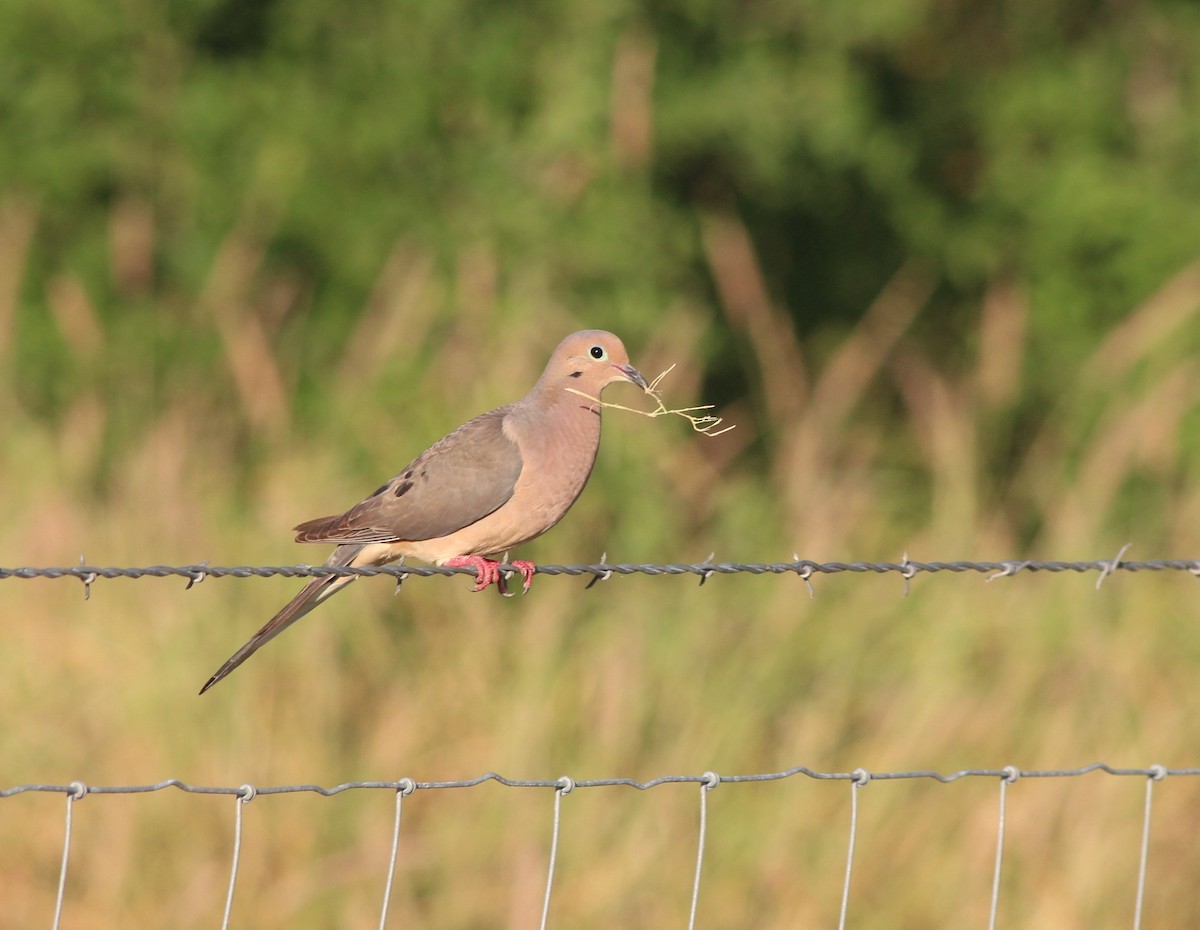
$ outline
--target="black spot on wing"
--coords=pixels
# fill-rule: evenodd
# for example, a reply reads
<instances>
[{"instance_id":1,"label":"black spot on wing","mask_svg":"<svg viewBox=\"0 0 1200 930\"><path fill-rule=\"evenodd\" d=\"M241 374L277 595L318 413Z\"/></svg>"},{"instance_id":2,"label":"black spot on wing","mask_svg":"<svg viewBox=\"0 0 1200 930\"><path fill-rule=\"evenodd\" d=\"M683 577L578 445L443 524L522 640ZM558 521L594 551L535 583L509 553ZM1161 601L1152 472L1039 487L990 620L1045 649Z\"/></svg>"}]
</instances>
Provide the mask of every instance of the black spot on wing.
<instances>
[{"instance_id":1,"label":"black spot on wing","mask_svg":"<svg viewBox=\"0 0 1200 930\"><path fill-rule=\"evenodd\" d=\"M575 371L570 373L569 377L578 378L582 376L583 372L581 371Z\"/></svg>"},{"instance_id":2,"label":"black spot on wing","mask_svg":"<svg viewBox=\"0 0 1200 930\"><path fill-rule=\"evenodd\" d=\"M409 481L405 481L396 486L395 491L394 490L395 497L399 498L413 488L413 482Z\"/></svg>"},{"instance_id":3,"label":"black spot on wing","mask_svg":"<svg viewBox=\"0 0 1200 930\"><path fill-rule=\"evenodd\" d=\"M389 482L382 485L371 494L370 497L376 497L380 495L386 491L389 486Z\"/></svg>"}]
</instances>

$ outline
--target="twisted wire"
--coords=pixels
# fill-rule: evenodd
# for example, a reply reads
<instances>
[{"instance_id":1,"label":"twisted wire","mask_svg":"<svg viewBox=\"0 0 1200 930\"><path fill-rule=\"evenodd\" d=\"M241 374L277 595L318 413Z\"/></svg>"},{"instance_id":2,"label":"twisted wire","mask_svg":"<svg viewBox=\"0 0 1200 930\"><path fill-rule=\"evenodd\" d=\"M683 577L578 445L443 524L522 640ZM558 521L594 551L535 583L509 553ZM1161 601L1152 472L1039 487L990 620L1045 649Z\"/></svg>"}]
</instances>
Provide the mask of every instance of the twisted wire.
<instances>
[{"instance_id":1,"label":"twisted wire","mask_svg":"<svg viewBox=\"0 0 1200 930\"><path fill-rule=\"evenodd\" d=\"M1116 559L1079 561L1006 560L1000 561L886 561L820 562L804 559L766 563L717 561L709 560L693 563L644 563L538 564L536 574L547 575L590 576L591 584L620 575L690 575L699 577L701 585L714 575L747 574L796 575L807 581L816 574L865 573L899 573L907 582L917 574L966 573L988 574L990 580L1017 575L1022 572L1077 573L1100 573L1099 582L1116 572L1187 572L1200 578L1200 559L1125 560L1118 555ZM338 566L302 564L279 566L217 566L204 563L177 566L155 565L138 567L102 566L0 567L0 579L75 578L89 588L97 579L182 577L188 579L188 587L210 578L364 576L386 575L400 581L412 576L476 574L475 567L395 564L384 566ZM520 569L508 563L499 565L502 572L516 572Z\"/></svg>"}]
</instances>

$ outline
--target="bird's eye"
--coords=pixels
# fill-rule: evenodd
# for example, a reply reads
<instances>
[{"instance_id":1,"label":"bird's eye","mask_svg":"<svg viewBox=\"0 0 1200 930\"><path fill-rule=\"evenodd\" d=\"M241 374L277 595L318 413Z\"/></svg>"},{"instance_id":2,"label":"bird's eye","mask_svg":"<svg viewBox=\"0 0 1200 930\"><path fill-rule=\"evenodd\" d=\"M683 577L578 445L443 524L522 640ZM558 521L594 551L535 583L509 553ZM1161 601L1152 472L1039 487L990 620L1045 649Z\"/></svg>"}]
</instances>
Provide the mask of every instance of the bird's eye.
<instances>
[{"instance_id":1,"label":"bird's eye","mask_svg":"<svg viewBox=\"0 0 1200 930\"><path fill-rule=\"evenodd\" d=\"M597 360L604 360L607 358L607 354L602 346L598 345L593 345L590 349L590 353L591 357Z\"/></svg>"}]
</instances>

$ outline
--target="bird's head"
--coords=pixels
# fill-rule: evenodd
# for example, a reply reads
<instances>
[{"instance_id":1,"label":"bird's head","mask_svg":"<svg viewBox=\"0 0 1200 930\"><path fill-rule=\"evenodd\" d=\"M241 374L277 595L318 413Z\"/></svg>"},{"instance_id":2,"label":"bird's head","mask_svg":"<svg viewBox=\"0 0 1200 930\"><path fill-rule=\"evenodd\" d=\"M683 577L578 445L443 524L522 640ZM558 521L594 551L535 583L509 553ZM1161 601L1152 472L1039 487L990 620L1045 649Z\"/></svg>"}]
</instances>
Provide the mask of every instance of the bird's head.
<instances>
[{"instance_id":1,"label":"bird's head","mask_svg":"<svg viewBox=\"0 0 1200 930\"><path fill-rule=\"evenodd\" d=\"M615 382L628 381L646 390L647 382L643 375L631 364L621 340L613 334L602 330L587 330L572 334L562 341L555 350L542 377L543 381L573 389L596 398L606 386Z\"/></svg>"}]
</instances>

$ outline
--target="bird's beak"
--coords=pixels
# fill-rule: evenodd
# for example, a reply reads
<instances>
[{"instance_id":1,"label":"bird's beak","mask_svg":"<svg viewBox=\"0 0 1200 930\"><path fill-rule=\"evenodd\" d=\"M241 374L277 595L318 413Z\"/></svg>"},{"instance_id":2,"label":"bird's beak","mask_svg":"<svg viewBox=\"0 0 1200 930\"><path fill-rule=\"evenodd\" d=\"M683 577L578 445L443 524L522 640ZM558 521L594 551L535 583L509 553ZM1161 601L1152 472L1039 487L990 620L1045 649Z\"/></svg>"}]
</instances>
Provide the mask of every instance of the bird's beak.
<instances>
[{"instance_id":1,"label":"bird's beak","mask_svg":"<svg viewBox=\"0 0 1200 930\"><path fill-rule=\"evenodd\" d=\"M627 379L644 390L648 390L648 383L642 374L635 368L631 365L622 365L614 364L612 367L621 373Z\"/></svg>"}]
</instances>

